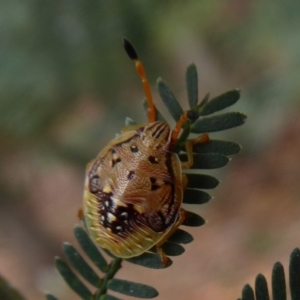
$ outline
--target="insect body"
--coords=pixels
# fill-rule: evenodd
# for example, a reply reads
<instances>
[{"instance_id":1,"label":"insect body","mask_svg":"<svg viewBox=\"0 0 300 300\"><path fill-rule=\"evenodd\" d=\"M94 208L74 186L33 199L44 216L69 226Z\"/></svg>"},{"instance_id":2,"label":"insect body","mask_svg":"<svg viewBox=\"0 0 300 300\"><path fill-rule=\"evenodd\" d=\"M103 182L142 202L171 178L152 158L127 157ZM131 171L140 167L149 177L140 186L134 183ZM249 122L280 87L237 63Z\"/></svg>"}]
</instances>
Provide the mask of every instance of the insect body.
<instances>
[{"instance_id":1,"label":"insect body","mask_svg":"<svg viewBox=\"0 0 300 300\"><path fill-rule=\"evenodd\" d=\"M173 151L174 145L183 124L188 118L188 112L184 112L173 131L166 122L155 121L155 108L153 103L149 85L142 64L138 59L135 50L128 41L124 39L124 47L131 59L135 61L137 71L142 80L148 105L148 125L125 128L122 134L110 142L87 167L84 196L84 217L89 234L98 245L109 250L113 254L118 257L127 258L139 255L156 245L163 264L167 263L167 259L160 247L182 223L185 216L184 211L181 207L183 196L183 191L188 180L182 173L182 168L190 168L193 162L192 151L193 144L207 140L207 136L186 142L188 161L183 163L179 159L178 155Z\"/></svg>"}]
</instances>

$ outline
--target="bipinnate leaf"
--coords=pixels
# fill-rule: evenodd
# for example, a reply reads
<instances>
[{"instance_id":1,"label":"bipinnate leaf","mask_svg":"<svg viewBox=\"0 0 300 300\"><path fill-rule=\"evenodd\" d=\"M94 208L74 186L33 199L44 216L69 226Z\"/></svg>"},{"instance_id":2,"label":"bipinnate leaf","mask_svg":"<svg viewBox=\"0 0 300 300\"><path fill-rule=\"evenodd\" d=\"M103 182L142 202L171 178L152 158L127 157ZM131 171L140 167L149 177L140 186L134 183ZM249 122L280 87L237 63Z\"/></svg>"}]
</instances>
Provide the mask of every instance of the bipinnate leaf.
<instances>
[{"instance_id":1,"label":"bipinnate leaf","mask_svg":"<svg viewBox=\"0 0 300 300\"><path fill-rule=\"evenodd\" d=\"M272 271L272 290L273 300L286 300L286 290L285 275L283 266L280 262L276 262L278 263L275 263Z\"/></svg>"},{"instance_id":2,"label":"bipinnate leaf","mask_svg":"<svg viewBox=\"0 0 300 300\"><path fill-rule=\"evenodd\" d=\"M142 298L146 298L148 299L156 297L158 293L153 287L143 284L135 283L130 281L117 279L110 279L108 283L108 289L112 290L116 292L122 293L122 294L134 297Z\"/></svg>"},{"instance_id":3,"label":"bipinnate leaf","mask_svg":"<svg viewBox=\"0 0 300 300\"><path fill-rule=\"evenodd\" d=\"M191 125L191 132L194 133L204 133L215 132L220 131L239 126L245 123L246 117L244 114L237 112L228 112L230 113L226 113L214 116L201 118L197 121Z\"/></svg>"},{"instance_id":4,"label":"bipinnate leaf","mask_svg":"<svg viewBox=\"0 0 300 300\"><path fill-rule=\"evenodd\" d=\"M57 269L66 282L70 287L73 291L74 291L82 298L86 300L90 300L94 299L92 294L89 290L82 282L77 276L70 268L67 263L58 257L56 257L55 260L55 264Z\"/></svg>"},{"instance_id":5,"label":"bipinnate leaf","mask_svg":"<svg viewBox=\"0 0 300 300\"><path fill-rule=\"evenodd\" d=\"M160 78L157 81L157 86L159 94L162 100L169 111L174 120L177 122L183 114L183 110L173 94L165 82Z\"/></svg>"},{"instance_id":6,"label":"bipinnate leaf","mask_svg":"<svg viewBox=\"0 0 300 300\"><path fill-rule=\"evenodd\" d=\"M99 287L101 283L101 279L99 277L93 270L85 261L75 248L70 244L68 243L64 243L63 246L64 253L67 258L74 268L80 273L82 277L88 281L91 284L96 287Z\"/></svg>"},{"instance_id":7,"label":"bipinnate leaf","mask_svg":"<svg viewBox=\"0 0 300 300\"><path fill-rule=\"evenodd\" d=\"M256 300L268 300L270 299L269 296L267 282L265 278L262 274L260 274L256 277L255 284L255 292Z\"/></svg>"},{"instance_id":8,"label":"bipinnate leaf","mask_svg":"<svg viewBox=\"0 0 300 300\"><path fill-rule=\"evenodd\" d=\"M240 90L236 89L227 92L216 97L207 102L200 111L200 115L203 116L211 114L221 110L230 106L236 103L240 97Z\"/></svg>"},{"instance_id":9,"label":"bipinnate leaf","mask_svg":"<svg viewBox=\"0 0 300 300\"><path fill-rule=\"evenodd\" d=\"M292 300L299 300L300 298L300 252L299 248L295 248L291 254L290 261L289 272L291 297Z\"/></svg>"},{"instance_id":10,"label":"bipinnate leaf","mask_svg":"<svg viewBox=\"0 0 300 300\"><path fill-rule=\"evenodd\" d=\"M83 228L77 225L74 229L75 236L84 252L92 262L104 274L99 277L92 267L86 262L78 251L70 243L64 243L64 252L69 262L74 268L85 280L96 288L94 295L61 258L55 258L56 268L70 287L84 300L120 300L120 298L107 294L107 289L130 296L144 298L154 298L159 294L154 288L147 285L114 278L116 274L121 267L123 259L115 257L107 249L99 250ZM187 159L185 152L185 143L191 133L201 134L223 130L242 125L247 117L241 113L235 112L221 114L208 117L203 117L223 109L235 103L239 98L239 90L233 90L216 97L209 101L209 93L198 105L198 78L196 66L193 64L188 67L186 75L187 92L190 109L187 113L188 119L182 126L182 130L179 137L172 146L175 153L179 153L180 160L186 163ZM210 140L206 143L201 143L193 145L193 164L191 169L213 169L226 166L230 159L226 156L238 153L240 149L240 145L229 141ZM210 194L200 189L213 189L220 183L217 179L208 175L189 173L185 175L188 179L187 187L184 192L184 203L191 204L202 204L208 202L211 198ZM185 250L181 244L186 244L194 241L190 233L178 228L161 247L167 256L181 255ZM155 269L161 269L171 266L173 262L169 259L167 265L163 264L155 246L139 256L123 260L145 267ZM165 82L159 78L157 84L159 94L174 120L178 121L184 112L173 94ZM204 224L205 220L197 214L186 210L183 226L197 227ZM256 284L258 300L268 300L259 295L266 295L267 288L265 279L258 277ZM254 300L254 294L250 286L246 285L243 291L243 300ZM137 55L133 47L128 40L125 40L125 48L131 59L135 59ZM290 271L297 275L296 267L299 263L296 253ZM130 118L126 118L125 125L135 128L136 122ZM291 281L291 289L295 295L299 294L296 283ZM165 122L164 118L156 108L156 120ZM104 250L111 258L109 264L101 253ZM54 296L48 293L46 296L48 300L57 300ZM280 273L274 271L274 278L280 279ZM147 102L144 100L144 107L147 112ZM274 300L284 300L279 298Z\"/></svg>"},{"instance_id":11,"label":"bipinnate leaf","mask_svg":"<svg viewBox=\"0 0 300 300\"><path fill-rule=\"evenodd\" d=\"M76 237L77 240L84 251L87 255L93 262L102 272L106 272L108 269L108 265L105 259L97 247L92 241L86 232L81 226L77 225L75 225L74 229L74 233Z\"/></svg>"},{"instance_id":12,"label":"bipinnate leaf","mask_svg":"<svg viewBox=\"0 0 300 300\"><path fill-rule=\"evenodd\" d=\"M189 105L191 109L195 108L197 106L198 100L198 78L197 69L195 64L192 64L188 66L186 73L186 83L188 98Z\"/></svg>"},{"instance_id":13,"label":"bipinnate leaf","mask_svg":"<svg viewBox=\"0 0 300 300\"><path fill-rule=\"evenodd\" d=\"M190 204L203 204L208 202L211 198L211 196L207 193L201 190L197 189L186 188L184 191L184 196L183 203Z\"/></svg>"}]
</instances>

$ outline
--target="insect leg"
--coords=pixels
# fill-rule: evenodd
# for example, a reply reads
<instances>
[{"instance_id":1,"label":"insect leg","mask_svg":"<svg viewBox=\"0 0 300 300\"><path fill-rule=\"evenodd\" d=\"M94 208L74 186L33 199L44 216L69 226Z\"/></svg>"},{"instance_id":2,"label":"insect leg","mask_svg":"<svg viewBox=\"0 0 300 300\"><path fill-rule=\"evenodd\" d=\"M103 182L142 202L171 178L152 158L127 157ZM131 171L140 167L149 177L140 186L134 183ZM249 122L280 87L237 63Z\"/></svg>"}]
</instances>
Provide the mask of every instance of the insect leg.
<instances>
[{"instance_id":1,"label":"insect leg","mask_svg":"<svg viewBox=\"0 0 300 300\"><path fill-rule=\"evenodd\" d=\"M186 217L186 213L184 209L181 208L179 214L179 216L176 222L170 230L156 246L157 252L159 255L162 263L165 267L168 263L169 259L164 252L162 248L162 246L170 237L178 228L184 221Z\"/></svg>"},{"instance_id":2,"label":"insect leg","mask_svg":"<svg viewBox=\"0 0 300 300\"><path fill-rule=\"evenodd\" d=\"M185 111L178 121L174 129L173 128L171 139L172 143L175 143L181 130L182 126L188 119L188 111Z\"/></svg>"},{"instance_id":3,"label":"insect leg","mask_svg":"<svg viewBox=\"0 0 300 300\"><path fill-rule=\"evenodd\" d=\"M143 86L146 99L148 108L148 122L150 123L154 122L156 117L155 113L155 109L151 92L150 85L147 78L142 62L139 60L136 52L133 46L128 40L124 38L123 40L123 44L126 51L128 55L135 63L135 67L138 74L142 81Z\"/></svg>"},{"instance_id":4,"label":"insect leg","mask_svg":"<svg viewBox=\"0 0 300 300\"><path fill-rule=\"evenodd\" d=\"M78 209L77 216L80 221L83 220L84 216L83 211L80 207L80 209Z\"/></svg>"},{"instance_id":5,"label":"insect leg","mask_svg":"<svg viewBox=\"0 0 300 300\"><path fill-rule=\"evenodd\" d=\"M182 169L190 169L193 164L193 145L200 143L205 143L209 141L209 137L207 134L203 134L196 138L197 139L187 140L185 143L185 145L187 157L187 161L185 162L181 162L181 165Z\"/></svg>"}]
</instances>

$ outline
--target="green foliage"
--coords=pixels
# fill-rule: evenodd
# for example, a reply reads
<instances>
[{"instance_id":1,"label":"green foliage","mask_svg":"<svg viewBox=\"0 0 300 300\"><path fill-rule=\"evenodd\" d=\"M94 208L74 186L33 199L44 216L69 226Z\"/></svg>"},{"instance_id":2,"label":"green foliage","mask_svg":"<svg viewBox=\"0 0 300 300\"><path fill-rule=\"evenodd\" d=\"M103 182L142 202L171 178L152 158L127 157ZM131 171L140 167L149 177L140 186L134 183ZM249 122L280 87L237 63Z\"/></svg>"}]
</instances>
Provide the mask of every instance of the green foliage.
<instances>
[{"instance_id":1,"label":"green foliage","mask_svg":"<svg viewBox=\"0 0 300 300\"><path fill-rule=\"evenodd\" d=\"M25 300L25 299L17 290L10 286L10 285L4 278L0 276L0 299L11 300Z\"/></svg>"},{"instance_id":2,"label":"green foliage","mask_svg":"<svg viewBox=\"0 0 300 300\"><path fill-rule=\"evenodd\" d=\"M291 300L296 300L300 299L300 251L298 247L292 251L290 258L289 273L289 284L291 296ZM267 281L263 274L258 274L255 280L255 287L254 289L248 284L245 285L242 291L242 297L238 300L267 300L271 299L268 290ZM273 300L286 300L288 297L286 287L284 269L281 263L279 262L274 264L272 272L272 281L271 283Z\"/></svg>"},{"instance_id":3,"label":"green foliage","mask_svg":"<svg viewBox=\"0 0 300 300\"><path fill-rule=\"evenodd\" d=\"M85 280L95 287L95 292L90 291L81 280L62 259L56 257L56 267L69 286L83 299L114 299L106 294L109 289L122 294L143 298L152 298L157 296L158 292L153 288L143 284L117 279L113 277L121 267L122 259L114 257L106 249L105 252L113 258L108 264L82 227L75 226L75 235L82 249L94 264L104 275L100 276L92 269L77 250L67 242L63 245L64 253L70 264ZM222 130L240 125L244 122L246 117L240 113L229 113L217 115L210 117L202 117L219 111L235 103L239 98L240 93L236 90L226 93L209 101L208 95L198 104L197 70L195 65L190 65L187 70L186 77L187 90L190 108L188 119L183 126L183 131L177 142L179 157L181 161L187 161L187 156L184 152L184 145L189 136L190 132L203 133ZM236 154L240 150L240 146L234 142L214 140L209 140L208 142L197 144L194 148L192 169L211 169L223 167L230 161L228 155ZM207 192L202 190L215 188L219 184L218 180L211 176L200 174L187 174L189 181L188 185L184 192L184 198L183 203L190 204L205 204L212 198ZM182 255L185 251L183 245L193 241L193 236L179 228L164 244L162 248L167 256L175 256ZM157 83L159 94L174 120L178 121L184 112L168 86L162 79L158 79ZM171 258L166 266L162 264L159 256L156 252L156 247L153 248L139 256L126 259L128 262L152 269L161 269L172 265ZM206 222L203 218L195 213L186 210L186 216L182 225L193 227L201 226ZM137 125L133 119L126 118L125 126ZM157 111L156 120L164 120L163 116ZM146 102L143 107L146 108Z\"/></svg>"},{"instance_id":4,"label":"green foliage","mask_svg":"<svg viewBox=\"0 0 300 300\"><path fill-rule=\"evenodd\" d=\"M140 298L153 298L157 296L158 292L153 288L149 286L141 284L135 283L129 281L116 279L111 279L108 284L108 288L111 290L127 295Z\"/></svg>"},{"instance_id":5,"label":"green foliage","mask_svg":"<svg viewBox=\"0 0 300 300\"><path fill-rule=\"evenodd\" d=\"M192 109L196 108L198 101L198 78L197 69L195 64L190 64L192 65L188 66L186 73L186 82L188 98L189 105L190 109Z\"/></svg>"},{"instance_id":6,"label":"green foliage","mask_svg":"<svg viewBox=\"0 0 300 300\"><path fill-rule=\"evenodd\" d=\"M167 85L160 77L157 81L157 86L159 94L165 105L168 109L171 115L176 122L178 121L183 114L183 110L175 97L168 86Z\"/></svg>"}]
</instances>

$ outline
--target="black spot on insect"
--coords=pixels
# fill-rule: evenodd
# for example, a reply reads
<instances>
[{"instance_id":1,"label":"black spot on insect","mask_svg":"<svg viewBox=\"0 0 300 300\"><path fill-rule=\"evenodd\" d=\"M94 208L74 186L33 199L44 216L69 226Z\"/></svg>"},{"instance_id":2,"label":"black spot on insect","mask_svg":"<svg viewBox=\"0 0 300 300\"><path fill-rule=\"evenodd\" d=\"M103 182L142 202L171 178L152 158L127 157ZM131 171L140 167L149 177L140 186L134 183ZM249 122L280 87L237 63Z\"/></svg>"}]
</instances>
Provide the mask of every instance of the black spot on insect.
<instances>
[{"instance_id":1,"label":"black spot on insect","mask_svg":"<svg viewBox=\"0 0 300 300\"><path fill-rule=\"evenodd\" d=\"M112 231L112 232L117 234L121 234L132 231L132 229L130 225L130 220L134 220L138 217L138 213L134 208L132 204L128 204L127 206L115 206L114 211L113 213L116 218L117 219L109 224L107 222L107 224Z\"/></svg>"},{"instance_id":2,"label":"black spot on insect","mask_svg":"<svg viewBox=\"0 0 300 300\"><path fill-rule=\"evenodd\" d=\"M158 212L149 214L147 218L148 223L151 229L152 229L156 232L160 232L166 229L167 227L165 224L165 218L161 212L159 210Z\"/></svg>"},{"instance_id":3,"label":"black spot on insect","mask_svg":"<svg viewBox=\"0 0 300 300\"><path fill-rule=\"evenodd\" d=\"M99 190L100 179L98 175L96 175L91 178L90 177L89 185L89 189L91 193L97 193Z\"/></svg>"},{"instance_id":4,"label":"black spot on insect","mask_svg":"<svg viewBox=\"0 0 300 300\"><path fill-rule=\"evenodd\" d=\"M106 215L107 213L108 212L113 213L114 211L114 203L112 199L113 194L112 192L108 193L104 193L103 190L99 190L99 191L96 196L99 202L99 209L98 211L100 215Z\"/></svg>"},{"instance_id":5,"label":"black spot on insect","mask_svg":"<svg viewBox=\"0 0 300 300\"><path fill-rule=\"evenodd\" d=\"M151 156L149 156L148 159L150 163L154 164L158 164L158 161L157 157Z\"/></svg>"},{"instance_id":6,"label":"black spot on insect","mask_svg":"<svg viewBox=\"0 0 300 300\"><path fill-rule=\"evenodd\" d=\"M154 184L151 186L151 191L154 191L160 188L158 185Z\"/></svg>"},{"instance_id":7,"label":"black spot on insect","mask_svg":"<svg viewBox=\"0 0 300 300\"><path fill-rule=\"evenodd\" d=\"M159 189L161 187L157 184L156 183L156 178L154 177L150 177L151 185L151 191L155 191Z\"/></svg>"},{"instance_id":8,"label":"black spot on insect","mask_svg":"<svg viewBox=\"0 0 300 300\"><path fill-rule=\"evenodd\" d=\"M150 177L150 180L153 185L156 181L156 178L154 177Z\"/></svg>"},{"instance_id":9,"label":"black spot on insect","mask_svg":"<svg viewBox=\"0 0 300 300\"><path fill-rule=\"evenodd\" d=\"M121 162L121 159L119 158L115 159L113 159L112 162L112 167L114 167L117 163Z\"/></svg>"},{"instance_id":10,"label":"black spot on insect","mask_svg":"<svg viewBox=\"0 0 300 300\"><path fill-rule=\"evenodd\" d=\"M136 145L132 145L131 144L130 149L132 153L137 153L139 150L137 146Z\"/></svg>"},{"instance_id":11,"label":"black spot on insect","mask_svg":"<svg viewBox=\"0 0 300 300\"><path fill-rule=\"evenodd\" d=\"M160 188L160 186L156 184L156 178L154 177L150 177L151 185L151 191L154 191Z\"/></svg>"},{"instance_id":12,"label":"black spot on insect","mask_svg":"<svg viewBox=\"0 0 300 300\"><path fill-rule=\"evenodd\" d=\"M135 171L130 171L127 176L128 181L129 180L132 180L133 179L135 175Z\"/></svg>"}]
</instances>

